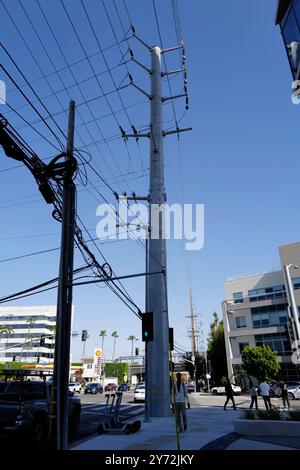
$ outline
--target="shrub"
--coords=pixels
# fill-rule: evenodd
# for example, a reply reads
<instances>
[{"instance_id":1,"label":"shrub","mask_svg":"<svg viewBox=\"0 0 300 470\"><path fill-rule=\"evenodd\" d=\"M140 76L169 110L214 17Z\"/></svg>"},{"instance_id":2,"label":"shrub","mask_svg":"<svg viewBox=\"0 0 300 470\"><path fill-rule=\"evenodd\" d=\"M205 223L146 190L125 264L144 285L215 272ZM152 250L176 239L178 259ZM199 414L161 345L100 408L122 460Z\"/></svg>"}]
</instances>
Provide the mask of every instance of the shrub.
<instances>
[{"instance_id":1,"label":"shrub","mask_svg":"<svg viewBox=\"0 0 300 470\"><path fill-rule=\"evenodd\" d=\"M289 411L288 415L290 420L293 421L300 421L300 410L295 410L293 411Z\"/></svg>"},{"instance_id":2,"label":"shrub","mask_svg":"<svg viewBox=\"0 0 300 470\"><path fill-rule=\"evenodd\" d=\"M248 410L244 410L244 418L249 420L253 420L256 419L256 415L254 410L252 410L246 409Z\"/></svg>"},{"instance_id":3,"label":"shrub","mask_svg":"<svg viewBox=\"0 0 300 470\"><path fill-rule=\"evenodd\" d=\"M273 410L258 410L257 413L259 419L264 420L270 420L279 421L281 420L281 416L280 411L276 409L271 409Z\"/></svg>"}]
</instances>

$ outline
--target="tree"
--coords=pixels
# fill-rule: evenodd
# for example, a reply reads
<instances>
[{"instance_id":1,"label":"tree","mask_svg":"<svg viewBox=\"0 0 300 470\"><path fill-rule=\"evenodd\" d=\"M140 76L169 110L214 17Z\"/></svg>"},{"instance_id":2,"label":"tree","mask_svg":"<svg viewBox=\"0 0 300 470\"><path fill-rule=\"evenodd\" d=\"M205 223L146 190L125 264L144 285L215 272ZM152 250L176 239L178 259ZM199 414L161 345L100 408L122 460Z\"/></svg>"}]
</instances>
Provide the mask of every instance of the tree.
<instances>
[{"instance_id":1,"label":"tree","mask_svg":"<svg viewBox=\"0 0 300 470\"><path fill-rule=\"evenodd\" d=\"M28 325L28 329L25 340L26 343L28 342L32 343L30 338L33 336L30 333L32 325L34 325L36 321L34 318L35 317L29 317L26 321L26 322ZM28 345L26 344L25 345L23 345L21 352L21 357L23 354L23 352L26 345L28 348ZM32 347L32 344L29 345Z\"/></svg>"},{"instance_id":2,"label":"tree","mask_svg":"<svg viewBox=\"0 0 300 470\"><path fill-rule=\"evenodd\" d=\"M242 356L242 360L244 369L249 376L256 377L259 382L261 382L264 380L270 380L275 378L278 373L280 369L280 365L276 353L269 346L265 345L261 346L252 346L254 347L247 346L243 349Z\"/></svg>"},{"instance_id":3,"label":"tree","mask_svg":"<svg viewBox=\"0 0 300 470\"><path fill-rule=\"evenodd\" d=\"M201 353L196 352L195 357L194 366L193 363L192 358L192 354L193 353L189 352L185 354L185 358L184 365L185 370L189 372L191 378L197 381L201 379L199 378L205 377L206 372L205 357L206 356L199 354Z\"/></svg>"},{"instance_id":4,"label":"tree","mask_svg":"<svg viewBox=\"0 0 300 470\"><path fill-rule=\"evenodd\" d=\"M56 325L51 325L50 328L51 333L52 331L51 346L51 350L55 349L54 348L54 346L56 331ZM53 354L53 363L54 361L54 352ZM49 356L49 363L51 362ZM51 357L51 352L50 355Z\"/></svg>"},{"instance_id":5,"label":"tree","mask_svg":"<svg viewBox=\"0 0 300 470\"><path fill-rule=\"evenodd\" d=\"M212 380L218 385L220 384L223 377L228 375L227 368L226 353L224 331L223 321L218 319L218 315L215 311L213 314L213 320L210 326L210 331L208 339L208 359L211 365L211 371Z\"/></svg>"},{"instance_id":6,"label":"tree","mask_svg":"<svg viewBox=\"0 0 300 470\"><path fill-rule=\"evenodd\" d=\"M105 376L108 377L118 377L119 382L123 382L124 380L124 376L128 374L128 363L119 363L115 362L113 363L106 363L105 366Z\"/></svg>"},{"instance_id":7,"label":"tree","mask_svg":"<svg viewBox=\"0 0 300 470\"><path fill-rule=\"evenodd\" d=\"M103 371L105 377L105 367L104 350L104 339L107 335L107 331L105 330L101 330L99 334L99 337L102 338L102 359Z\"/></svg>"},{"instance_id":8,"label":"tree","mask_svg":"<svg viewBox=\"0 0 300 470\"><path fill-rule=\"evenodd\" d=\"M133 356L134 345L134 341L138 340L137 339L134 335L132 335L127 338L127 339L132 342L131 352L131 356Z\"/></svg>"},{"instance_id":9,"label":"tree","mask_svg":"<svg viewBox=\"0 0 300 470\"><path fill-rule=\"evenodd\" d=\"M114 361L115 354L115 350L116 340L119 336L118 337L117 331L113 331L112 335L110 335L114 338L113 349L112 360Z\"/></svg>"},{"instance_id":10,"label":"tree","mask_svg":"<svg viewBox=\"0 0 300 470\"><path fill-rule=\"evenodd\" d=\"M14 331L12 327L8 325L0 325L0 336L1 334L0 341L0 348L1 350L2 342L2 335L6 335L6 339L7 338L9 334L13 333L13 331ZM7 343L6 346L7 348ZM5 351L4 354L5 356Z\"/></svg>"}]
</instances>

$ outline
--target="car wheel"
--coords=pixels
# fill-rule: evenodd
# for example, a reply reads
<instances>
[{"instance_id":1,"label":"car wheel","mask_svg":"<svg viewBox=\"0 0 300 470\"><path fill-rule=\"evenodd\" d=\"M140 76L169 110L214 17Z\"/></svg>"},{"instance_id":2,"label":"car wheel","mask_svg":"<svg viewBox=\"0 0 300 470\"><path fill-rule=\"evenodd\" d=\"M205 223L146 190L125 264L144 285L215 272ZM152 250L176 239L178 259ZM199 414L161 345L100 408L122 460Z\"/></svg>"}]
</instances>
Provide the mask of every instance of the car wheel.
<instances>
[{"instance_id":1,"label":"car wheel","mask_svg":"<svg viewBox=\"0 0 300 470\"><path fill-rule=\"evenodd\" d=\"M294 400L295 398L294 394L291 392L289 392L288 395L288 399L290 400Z\"/></svg>"},{"instance_id":2,"label":"car wheel","mask_svg":"<svg viewBox=\"0 0 300 470\"><path fill-rule=\"evenodd\" d=\"M213 395L217 395L218 394L217 390L213 390L212 393Z\"/></svg>"},{"instance_id":3,"label":"car wheel","mask_svg":"<svg viewBox=\"0 0 300 470\"><path fill-rule=\"evenodd\" d=\"M70 419L70 429L72 432L76 432L79 426L80 422L80 412L76 412Z\"/></svg>"},{"instance_id":4,"label":"car wheel","mask_svg":"<svg viewBox=\"0 0 300 470\"><path fill-rule=\"evenodd\" d=\"M275 394L273 390L270 390L269 394L271 398L274 398Z\"/></svg>"},{"instance_id":5,"label":"car wheel","mask_svg":"<svg viewBox=\"0 0 300 470\"><path fill-rule=\"evenodd\" d=\"M45 417L41 416L39 416L34 419L32 427L32 439L34 443L40 443L44 441L46 437L47 421Z\"/></svg>"}]
</instances>

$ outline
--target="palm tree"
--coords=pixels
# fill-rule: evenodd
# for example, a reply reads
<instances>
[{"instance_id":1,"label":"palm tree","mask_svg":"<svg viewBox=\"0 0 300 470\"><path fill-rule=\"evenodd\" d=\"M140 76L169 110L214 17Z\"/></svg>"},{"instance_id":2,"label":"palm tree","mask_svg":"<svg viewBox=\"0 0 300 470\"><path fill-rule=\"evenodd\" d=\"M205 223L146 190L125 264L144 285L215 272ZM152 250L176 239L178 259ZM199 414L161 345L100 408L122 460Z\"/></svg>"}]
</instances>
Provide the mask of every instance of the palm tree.
<instances>
[{"instance_id":1,"label":"palm tree","mask_svg":"<svg viewBox=\"0 0 300 470\"><path fill-rule=\"evenodd\" d=\"M1 345L2 337L2 335L6 335L6 339L7 338L9 334L13 333L13 331L14 331L12 327L8 325L0 325L0 336L1 334L0 341L0 345ZM4 351L4 355L5 357L5 353ZM0 347L1 350L1 346ZM6 345L7 347L7 344Z\"/></svg>"},{"instance_id":2,"label":"palm tree","mask_svg":"<svg viewBox=\"0 0 300 470\"><path fill-rule=\"evenodd\" d=\"M107 335L107 331L105 330L101 330L99 334L99 337L103 338L102 339L102 356L103 372L103 376L105 375L104 370L105 365L104 362L105 362L104 359L104 339Z\"/></svg>"},{"instance_id":3,"label":"palm tree","mask_svg":"<svg viewBox=\"0 0 300 470\"><path fill-rule=\"evenodd\" d=\"M56 329L56 325L51 325L50 327L50 331L53 333L51 343L51 351L52 351L54 347L55 337ZM54 352L53 354L53 363L54 361ZM49 364L51 358L49 356ZM50 354L51 356L51 353Z\"/></svg>"},{"instance_id":4,"label":"palm tree","mask_svg":"<svg viewBox=\"0 0 300 470\"><path fill-rule=\"evenodd\" d=\"M31 337L30 332L32 325L34 325L36 321L33 317L29 317L26 321L26 322L28 325L28 330L27 332L25 341L28 341ZM22 355L24 349L24 345L22 348L21 355ZM26 363L26 360L25 361Z\"/></svg>"},{"instance_id":5,"label":"palm tree","mask_svg":"<svg viewBox=\"0 0 300 470\"><path fill-rule=\"evenodd\" d=\"M135 341L138 339L133 335L132 335L127 338L127 339L132 342L131 352L131 356L133 356L134 342Z\"/></svg>"},{"instance_id":6,"label":"palm tree","mask_svg":"<svg viewBox=\"0 0 300 470\"><path fill-rule=\"evenodd\" d=\"M119 336L118 337L117 331L113 331L112 335L110 335L114 338L113 351L112 360L114 361L115 352L115 348L116 340Z\"/></svg>"}]
</instances>

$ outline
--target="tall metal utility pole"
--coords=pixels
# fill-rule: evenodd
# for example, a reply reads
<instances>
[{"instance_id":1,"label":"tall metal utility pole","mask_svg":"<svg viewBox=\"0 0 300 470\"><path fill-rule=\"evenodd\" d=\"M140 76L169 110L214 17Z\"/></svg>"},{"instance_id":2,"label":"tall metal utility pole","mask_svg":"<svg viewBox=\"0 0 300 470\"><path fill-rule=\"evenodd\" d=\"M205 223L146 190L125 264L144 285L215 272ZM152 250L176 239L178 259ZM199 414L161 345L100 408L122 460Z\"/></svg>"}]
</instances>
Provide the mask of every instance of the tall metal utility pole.
<instances>
[{"instance_id":1,"label":"tall metal utility pole","mask_svg":"<svg viewBox=\"0 0 300 470\"><path fill-rule=\"evenodd\" d=\"M67 150L65 154L65 161L61 164L64 169L63 176L63 195L60 262L59 281L57 307L57 321L54 364L52 392L52 398L50 418L50 444L54 449L61 450L66 450L68 446L68 425L69 391L70 345L72 308L74 241L75 211L76 188L73 181L73 177L76 170L76 161L73 156L74 138L75 110L75 102L71 101L69 107L69 118L67 144Z\"/></svg>"},{"instance_id":2,"label":"tall metal utility pole","mask_svg":"<svg viewBox=\"0 0 300 470\"><path fill-rule=\"evenodd\" d=\"M192 297L192 291L190 288L189 292L190 302L190 315L186 317L191 319L191 333L190 331L191 337L192 357L194 357L195 359L196 353L198 351L196 337L197 339L197 329L195 320L196 320L197 315L195 315Z\"/></svg>"},{"instance_id":3,"label":"tall metal utility pole","mask_svg":"<svg viewBox=\"0 0 300 470\"><path fill-rule=\"evenodd\" d=\"M163 274L157 274L150 277L148 287L149 291L149 311L153 312L154 340L147 345L147 361L148 365L150 416L155 417L170 416L170 386L169 353L168 347L169 341L169 327L167 306L166 275L166 241L163 235L163 224L162 217L153 219L150 215L149 261L149 272L159 272L163 270ZM151 49L152 62L151 79L151 112L150 153L150 210L154 204L160 206L166 202L164 178L163 135L162 124L161 68L161 49L157 45ZM159 234L157 238L152 237L153 233Z\"/></svg>"}]
</instances>

